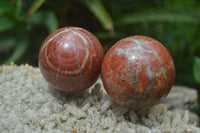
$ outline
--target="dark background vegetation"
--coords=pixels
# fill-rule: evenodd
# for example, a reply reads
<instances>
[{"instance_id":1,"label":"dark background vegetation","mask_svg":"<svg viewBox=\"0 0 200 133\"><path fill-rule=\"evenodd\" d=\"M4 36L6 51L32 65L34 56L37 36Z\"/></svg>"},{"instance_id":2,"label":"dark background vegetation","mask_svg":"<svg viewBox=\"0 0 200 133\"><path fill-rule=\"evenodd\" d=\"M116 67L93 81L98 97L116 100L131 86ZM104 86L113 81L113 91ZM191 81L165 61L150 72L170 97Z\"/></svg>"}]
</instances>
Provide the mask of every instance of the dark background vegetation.
<instances>
[{"instance_id":1,"label":"dark background vegetation","mask_svg":"<svg viewBox=\"0 0 200 133\"><path fill-rule=\"evenodd\" d=\"M105 52L117 41L125 37L132 35L144 35L149 36L161 42L169 51L174 59L176 70L176 77L175 84L188 86L200 90L200 11L200 0L56 0L0 0L0 61L1 65L8 64L13 61L17 64L22 64L27 63L34 66L38 66L38 54L40 46L47 35L59 28L69 26L78 26L86 29L94 33L101 42L104 48ZM199 112L200 109L198 105L193 111Z\"/></svg>"}]
</instances>

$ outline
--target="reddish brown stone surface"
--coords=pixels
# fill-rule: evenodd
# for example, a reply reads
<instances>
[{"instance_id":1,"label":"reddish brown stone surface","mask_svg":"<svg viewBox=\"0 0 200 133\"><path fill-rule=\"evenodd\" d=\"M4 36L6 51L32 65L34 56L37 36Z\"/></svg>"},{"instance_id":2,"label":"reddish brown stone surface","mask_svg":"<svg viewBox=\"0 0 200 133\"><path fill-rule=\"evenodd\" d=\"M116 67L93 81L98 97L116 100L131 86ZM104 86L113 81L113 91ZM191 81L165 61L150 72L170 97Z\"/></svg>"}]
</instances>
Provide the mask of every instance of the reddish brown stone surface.
<instances>
[{"instance_id":1,"label":"reddish brown stone surface","mask_svg":"<svg viewBox=\"0 0 200 133\"><path fill-rule=\"evenodd\" d=\"M65 27L67 28L62 28L54 32L47 37L44 41L40 49L39 56L39 66L42 73L45 79L53 86L59 90L69 93L73 93L81 91L86 89L92 85L97 79L100 72L102 60L104 55L102 46L98 40L93 34L86 30L81 28L75 27Z\"/></svg>"},{"instance_id":2,"label":"reddish brown stone surface","mask_svg":"<svg viewBox=\"0 0 200 133\"><path fill-rule=\"evenodd\" d=\"M103 61L102 66L101 74L104 86L107 92L111 97L115 101L120 104L124 106L130 107L135 109L139 109L150 106L157 103L168 94L173 84L175 77L175 70L173 60L170 54L166 48L162 44L155 40L151 38L143 36L130 36L119 41L114 45L110 49L106 54Z\"/></svg>"}]
</instances>

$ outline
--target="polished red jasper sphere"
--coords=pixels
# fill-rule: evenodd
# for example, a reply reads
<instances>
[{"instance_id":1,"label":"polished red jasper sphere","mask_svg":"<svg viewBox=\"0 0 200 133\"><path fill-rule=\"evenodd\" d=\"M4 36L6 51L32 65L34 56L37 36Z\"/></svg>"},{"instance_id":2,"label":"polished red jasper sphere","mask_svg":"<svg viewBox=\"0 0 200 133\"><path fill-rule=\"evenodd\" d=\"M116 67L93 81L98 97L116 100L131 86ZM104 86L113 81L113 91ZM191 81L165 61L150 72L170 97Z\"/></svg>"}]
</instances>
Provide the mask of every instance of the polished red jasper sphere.
<instances>
[{"instance_id":1,"label":"polished red jasper sphere","mask_svg":"<svg viewBox=\"0 0 200 133\"><path fill-rule=\"evenodd\" d=\"M109 49L104 58L102 65L101 75L104 86L107 92L111 97L115 101L120 104L130 108L139 109L150 106L157 103L168 94L173 84L175 77L175 70L173 60L170 54L166 48L162 44L155 40L149 37L141 36L130 36L119 41Z\"/></svg>"},{"instance_id":2,"label":"polished red jasper sphere","mask_svg":"<svg viewBox=\"0 0 200 133\"><path fill-rule=\"evenodd\" d=\"M81 91L86 89L92 85L97 79L100 73L101 65L103 59L103 55L104 55L102 46L98 40L93 34L86 30L78 27L68 27L59 29L48 36L44 41L40 49L39 56L39 66L42 73L45 79L53 86L59 90L69 93L73 93Z\"/></svg>"}]
</instances>

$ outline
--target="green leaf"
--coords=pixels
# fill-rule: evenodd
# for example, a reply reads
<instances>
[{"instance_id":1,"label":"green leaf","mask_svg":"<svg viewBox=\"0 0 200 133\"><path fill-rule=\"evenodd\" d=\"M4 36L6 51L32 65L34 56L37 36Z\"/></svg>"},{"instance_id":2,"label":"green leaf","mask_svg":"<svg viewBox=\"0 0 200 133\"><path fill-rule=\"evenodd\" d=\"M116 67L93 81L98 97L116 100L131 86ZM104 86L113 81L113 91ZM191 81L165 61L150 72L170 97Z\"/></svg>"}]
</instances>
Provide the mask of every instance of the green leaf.
<instances>
[{"instance_id":1,"label":"green leaf","mask_svg":"<svg viewBox=\"0 0 200 133\"><path fill-rule=\"evenodd\" d=\"M10 13L11 14L12 12L12 15L14 11L15 13L15 5L10 2L12 1L6 0L1 0L0 3L0 15L2 15Z\"/></svg>"},{"instance_id":2,"label":"green leaf","mask_svg":"<svg viewBox=\"0 0 200 133\"><path fill-rule=\"evenodd\" d=\"M199 83L197 84L200 84L200 58L198 57L196 57L194 61L193 72L195 80Z\"/></svg>"},{"instance_id":3,"label":"green leaf","mask_svg":"<svg viewBox=\"0 0 200 133\"><path fill-rule=\"evenodd\" d=\"M11 29L14 25L14 21L8 18L1 16L0 19L0 32L1 32Z\"/></svg>"},{"instance_id":4,"label":"green leaf","mask_svg":"<svg viewBox=\"0 0 200 133\"><path fill-rule=\"evenodd\" d=\"M17 44L14 51L10 57L3 63L5 64L10 64L12 62L16 62L24 55L27 50L29 42L29 40L27 36L26 36L22 38L19 38L18 42L17 40Z\"/></svg>"},{"instance_id":5,"label":"green leaf","mask_svg":"<svg viewBox=\"0 0 200 133\"><path fill-rule=\"evenodd\" d=\"M193 108L190 110L193 112L199 113L200 111L200 91L198 91L198 94L197 105Z\"/></svg>"},{"instance_id":6,"label":"green leaf","mask_svg":"<svg viewBox=\"0 0 200 133\"><path fill-rule=\"evenodd\" d=\"M112 30L114 29L113 26L113 21L106 9L104 7L100 0L81 0L81 2L87 6L92 13L96 16L98 20L102 23L103 27L111 32L115 32Z\"/></svg>"},{"instance_id":7,"label":"green leaf","mask_svg":"<svg viewBox=\"0 0 200 133\"><path fill-rule=\"evenodd\" d=\"M17 0L16 3L16 10L15 15L18 17L22 11L22 0Z\"/></svg>"},{"instance_id":8,"label":"green leaf","mask_svg":"<svg viewBox=\"0 0 200 133\"><path fill-rule=\"evenodd\" d=\"M15 39L14 37L7 37L9 38L0 39L0 52L6 51L13 47L14 47Z\"/></svg>"},{"instance_id":9,"label":"green leaf","mask_svg":"<svg viewBox=\"0 0 200 133\"><path fill-rule=\"evenodd\" d=\"M58 21L54 13L50 11L37 11L36 13L29 17L29 21L31 24L40 26L42 25L46 27L48 28L46 29L48 29L50 33L54 31L58 28Z\"/></svg>"},{"instance_id":10,"label":"green leaf","mask_svg":"<svg viewBox=\"0 0 200 133\"><path fill-rule=\"evenodd\" d=\"M102 39L107 39L112 38L111 34L108 34L110 33L105 31L103 32L96 32L95 35L97 38L101 40ZM126 34L118 32L115 32L115 39L120 39L127 36L126 35Z\"/></svg>"},{"instance_id":11,"label":"green leaf","mask_svg":"<svg viewBox=\"0 0 200 133\"><path fill-rule=\"evenodd\" d=\"M27 14L29 17L31 15L41 7L46 0L35 0L31 7L30 8Z\"/></svg>"},{"instance_id":12,"label":"green leaf","mask_svg":"<svg viewBox=\"0 0 200 133\"><path fill-rule=\"evenodd\" d=\"M198 12L193 13L189 12L188 13L184 11L185 12L173 12L157 10L155 11L148 11L136 12L127 14L123 14L119 16L119 17L115 19L115 24L118 25L123 25L139 23L144 22L171 22L188 23L199 23L200 21L198 17Z\"/></svg>"}]
</instances>

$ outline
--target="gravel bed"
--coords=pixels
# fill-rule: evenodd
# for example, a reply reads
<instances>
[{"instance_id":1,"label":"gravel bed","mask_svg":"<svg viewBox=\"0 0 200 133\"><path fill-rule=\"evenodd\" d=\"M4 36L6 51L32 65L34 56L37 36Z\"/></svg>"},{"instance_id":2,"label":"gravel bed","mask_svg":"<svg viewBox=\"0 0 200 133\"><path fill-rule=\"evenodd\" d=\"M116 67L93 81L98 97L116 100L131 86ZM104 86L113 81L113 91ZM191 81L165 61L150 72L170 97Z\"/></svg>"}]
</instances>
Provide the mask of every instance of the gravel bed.
<instances>
[{"instance_id":1,"label":"gravel bed","mask_svg":"<svg viewBox=\"0 0 200 133\"><path fill-rule=\"evenodd\" d=\"M167 109L167 105L163 104L159 104L148 109L146 109L141 112L137 113L130 109L122 107L112 101L109 96L105 92L100 78L92 87L85 91L77 94L67 94L60 92L49 86L42 76L39 69L28 65L17 66L13 64L8 66L1 66L0 69L0 132L3 133L46 133L113 133L184 133L200 133L200 128L193 124L189 124L189 115L188 110L181 114L178 110L170 111Z\"/></svg>"}]
</instances>

